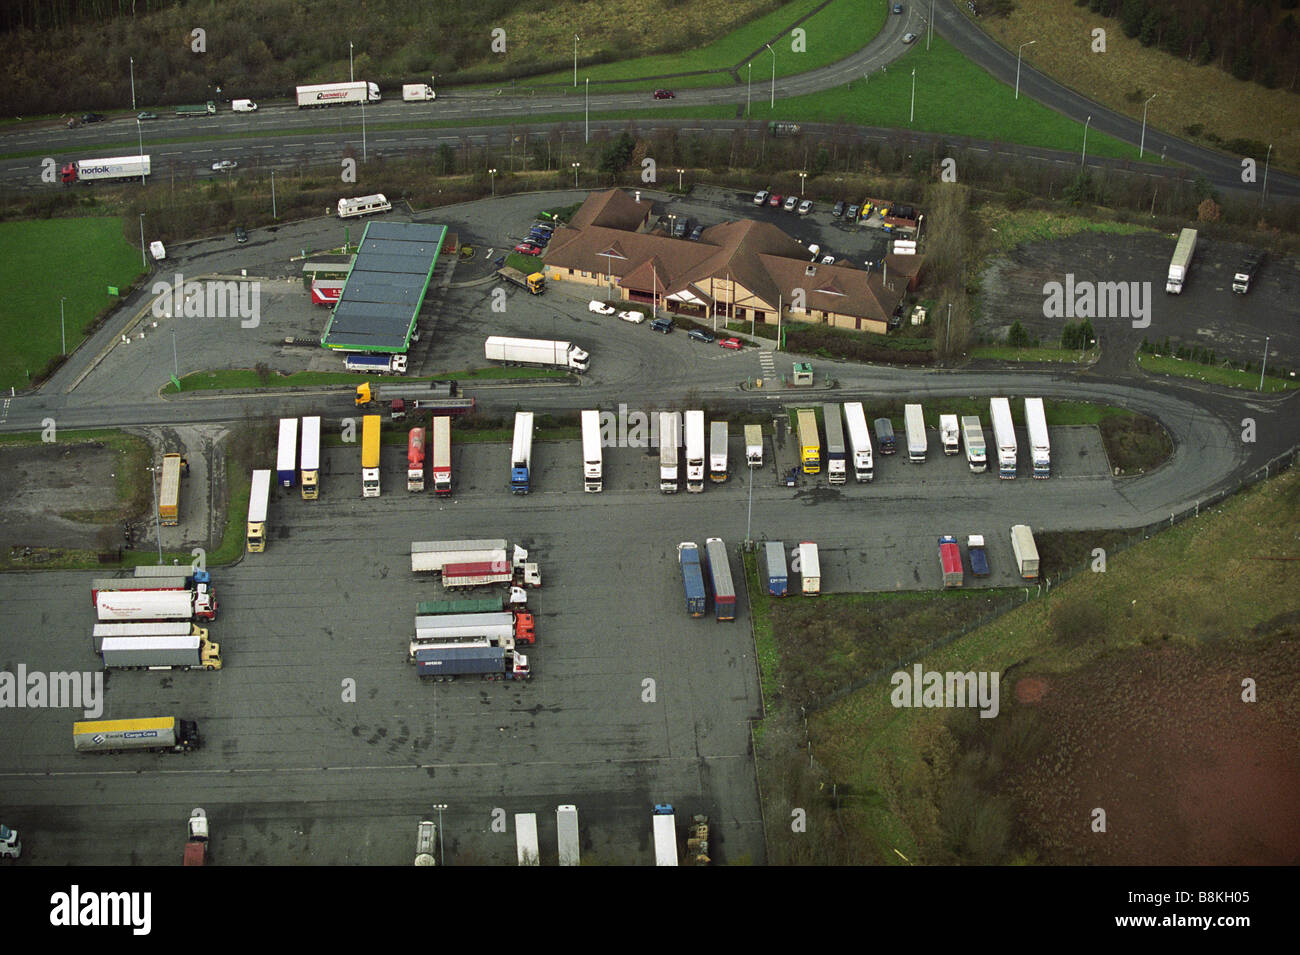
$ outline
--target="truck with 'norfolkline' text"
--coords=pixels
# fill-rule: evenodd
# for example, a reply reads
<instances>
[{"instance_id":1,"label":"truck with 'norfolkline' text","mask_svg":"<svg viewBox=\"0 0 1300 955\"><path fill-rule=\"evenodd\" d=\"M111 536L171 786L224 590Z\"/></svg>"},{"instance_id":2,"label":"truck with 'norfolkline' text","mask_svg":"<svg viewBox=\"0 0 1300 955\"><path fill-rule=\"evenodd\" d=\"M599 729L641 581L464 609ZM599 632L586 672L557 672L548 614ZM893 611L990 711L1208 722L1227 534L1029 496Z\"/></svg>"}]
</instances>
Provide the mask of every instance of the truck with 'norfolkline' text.
<instances>
[{"instance_id":1,"label":"truck with 'norfolkline' text","mask_svg":"<svg viewBox=\"0 0 1300 955\"><path fill-rule=\"evenodd\" d=\"M685 427L686 480L688 493L699 493L703 491L704 485L705 457L704 414L703 410L687 410L684 417Z\"/></svg>"},{"instance_id":2,"label":"truck with 'norfolkline' text","mask_svg":"<svg viewBox=\"0 0 1300 955\"><path fill-rule=\"evenodd\" d=\"M462 647L458 646L441 647L435 645L418 649L415 660L418 675L423 679L444 680L454 680L457 676L476 675L485 680L527 680L531 675L527 657L505 647L487 646Z\"/></svg>"},{"instance_id":3,"label":"truck with 'norfolkline' text","mask_svg":"<svg viewBox=\"0 0 1300 955\"><path fill-rule=\"evenodd\" d=\"M171 668L217 670L221 668L220 646L200 636L140 636L136 637L106 637L100 641L99 651L105 668L167 669Z\"/></svg>"},{"instance_id":4,"label":"truck with 'norfolkline' text","mask_svg":"<svg viewBox=\"0 0 1300 955\"><path fill-rule=\"evenodd\" d=\"M541 272L525 273L521 270L510 267L503 267L496 272L497 276L503 280L526 290L533 295L542 294L545 290L545 275Z\"/></svg>"},{"instance_id":5,"label":"truck with 'norfolkline' text","mask_svg":"<svg viewBox=\"0 0 1300 955\"><path fill-rule=\"evenodd\" d=\"M111 753L137 751L161 751L186 752L200 748L201 740L196 722L172 717L149 718L74 722L73 731L74 751L92 753Z\"/></svg>"},{"instance_id":6,"label":"truck with 'norfolkline' text","mask_svg":"<svg viewBox=\"0 0 1300 955\"><path fill-rule=\"evenodd\" d=\"M1042 398L1025 398L1024 403L1026 426L1029 437L1033 478L1038 479L1049 478L1051 472L1050 443Z\"/></svg>"},{"instance_id":7,"label":"truck with 'norfolkline' text","mask_svg":"<svg viewBox=\"0 0 1300 955\"><path fill-rule=\"evenodd\" d=\"M321 418L318 416L302 417L302 443L300 460L301 480L301 495L304 500L317 500L319 493L319 471Z\"/></svg>"},{"instance_id":8,"label":"truck with 'norfolkline' text","mask_svg":"<svg viewBox=\"0 0 1300 955\"><path fill-rule=\"evenodd\" d=\"M532 455L534 432L534 416L532 412L520 412L515 415L510 474L510 488L513 494L529 494L531 487Z\"/></svg>"},{"instance_id":9,"label":"truck with 'norfolkline' text","mask_svg":"<svg viewBox=\"0 0 1300 955\"><path fill-rule=\"evenodd\" d=\"M565 341L514 338L491 336L485 340L485 356L487 360L500 363L507 366L530 366L565 369L579 373L585 373L589 367L589 354L575 344Z\"/></svg>"},{"instance_id":10,"label":"truck with 'norfolkline' text","mask_svg":"<svg viewBox=\"0 0 1300 955\"><path fill-rule=\"evenodd\" d=\"M361 81L343 83L304 85L295 87L297 108L316 108L335 105L357 104L381 101L381 95L376 83Z\"/></svg>"},{"instance_id":11,"label":"truck with 'norfolkline' text","mask_svg":"<svg viewBox=\"0 0 1300 955\"><path fill-rule=\"evenodd\" d=\"M678 466L679 449L681 444L681 414L677 412L661 412L659 419L660 479L660 489L662 493L676 493L679 487Z\"/></svg>"},{"instance_id":12,"label":"truck with 'norfolkline' text","mask_svg":"<svg viewBox=\"0 0 1300 955\"><path fill-rule=\"evenodd\" d=\"M852 455L853 474L857 482L870 482L874 479L873 451L862 402L846 402L843 406L844 419L847 426L849 448Z\"/></svg>"},{"instance_id":13,"label":"truck with 'norfolkline' text","mask_svg":"<svg viewBox=\"0 0 1300 955\"><path fill-rule=\"evenodd\" d=\"M971 471L975 473L984 473L987 469L987 457L985 441L979 416L962 416L961 421L961 427L968 465Z\"/></svg>"},{"instance_id":14,"label":"truck with 'norfolkline' text","mask_svg":"<svg viewBox=\"0 0 1300 955\"><path fill-rule=\"evenodd\" d=\"M847 457L839 403L823 403L823 423L826 436L826 453L828 482L833 485L843 484L847 483Z\"/></svg>"},{"instance_id":15,"label":"truck with 'norfolkline' text","mask_svg":"<svg viewBox=\"0 0 1300 955\"><path fill-rule=\"evenodd\" d=\"M61 180L65 185L73 183L138 179L151 174L151 157L146 155L79 160L66 164L61 171Z\"/></svg>"},{"instance_id":16,"label":"truck with 'norfolkline' text","mask_svg":"<svg viewBox=\"0 0 1300 955\"><path fill-rule=\"evenodd\" d=\"M1004 397L995 397L990 399L990 412L995 444L997 449L999 474L999 479L1012 479L1016 478L1017 462L1017 446L1013 423L1008 399Z\"/></svg>"},{"instance_id":17,"label":"truck with 'norfolkline' text","mask_svg":"<svg viewBox=\"0 0 1300 955\"><path fill-rule=\"evenodd\" d=\"M425 488L425 429L420 427L410 429L408 437L408 453L407 486L409 492L422 492Z\"/></svg>"},{"instance_id":18,"label":"truck with 'norfolkline' text","mask_svg":"<svg viewBox=\"0 0 1300 955\"><path fill-rule=\"evenodd\" d=\"M687 612L693 617L701 617L705 614L707 597L704 584L699 549L695 542L682 542L677 545L677 552L685 591Z\"/></svg>"},{"instance_id":19,"label":"truck with 'norfolkline' text","mask_svg":"<svg viewBox=\"0 0 1300 955\"><path fill-rule=\"evenodd\" d=\"M942 448L945 455L954 455L960 452L959 428L957 416L949 414L939 415L939 429Z\"/></svg>"},{"instance_id":20,"label":"truck with 'norfolkline' text","mask_svg":"<svg viewBox=\"0 0 1300 955\"><path fill-rule=\"evenodd\" d=\"M1180 233L1169 267L1166 288L1168 294L1180 294L1187 277L1194 254L1197 242L1197 229L1183 228Z\"/></svg>"}]
</instances>

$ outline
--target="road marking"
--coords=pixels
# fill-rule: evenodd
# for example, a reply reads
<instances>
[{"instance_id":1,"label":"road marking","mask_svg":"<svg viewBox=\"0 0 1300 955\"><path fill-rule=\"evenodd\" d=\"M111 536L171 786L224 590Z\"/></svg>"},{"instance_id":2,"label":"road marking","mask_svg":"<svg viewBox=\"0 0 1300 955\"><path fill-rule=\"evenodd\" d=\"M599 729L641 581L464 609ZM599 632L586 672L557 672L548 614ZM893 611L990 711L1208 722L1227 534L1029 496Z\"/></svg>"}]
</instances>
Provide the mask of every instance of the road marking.
<instances>
[{"instance_id":1,"label":"road marking","mask_svg":"<svg viewBox=\"0 0 1300 955\"><path fill-rule=\"evenodd\" d=\"M761 368L764 374L769 378L775 376L775 364L772 352L767 350L761 350L759 355Z\"/></svg>"}]
</instances>

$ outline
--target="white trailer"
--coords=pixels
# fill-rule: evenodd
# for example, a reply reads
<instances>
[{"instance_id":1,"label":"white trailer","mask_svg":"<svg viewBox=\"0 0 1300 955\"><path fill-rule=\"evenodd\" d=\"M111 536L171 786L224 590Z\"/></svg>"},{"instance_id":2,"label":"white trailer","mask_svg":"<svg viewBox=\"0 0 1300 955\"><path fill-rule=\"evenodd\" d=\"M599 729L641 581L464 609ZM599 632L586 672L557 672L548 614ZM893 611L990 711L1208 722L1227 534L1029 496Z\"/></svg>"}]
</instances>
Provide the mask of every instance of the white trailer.
<instances>
[{"instance_id":1,"label":"white trailer","mask_svg":"<svg viewBox=\"0 0 1300 955\"><path fill-rule=\"evenodd\" d=\"M678 866L678 852L674 813L671 806L655 806L652 818L656 866Z\"/></svg>"},{"instance_id":2,"label":"white trailer","mask_svg":"<svg viewBox=\"0 0 1300 955\"><path fill-rule=\"evenodd\" d=\"M575 805L561 805L556 808L559 864L563 866L576 866L580 864L580 844L577 809Z\"/></svg>"},{"instance_id":3,"label":"white trailer","mask_svg":"<svg viewBox=\"0 0 1300 955\"><path fill-rule=\"evenodd\" d=\"M728 478L728 451L729 429L727 421L713 421L710 425L710 481L717 483L725 482Z\"/></svg>"},{"instance_id":4,"label":"white trailer","mask_svg":"<svg viewBox=\"0 0 1300 955\"><path fill-rule=\"evenodd\" d=\"M506 560L507 542L504 538L475 540L411 542L411 572L440 572L447 564L501 562Z\"/></svg>"},{"instance_id":5,"label":"white trailer","mask_svg":"<svg viewBox=\"0 0 1300 955\"><path fill-rule=\"evenodd\" d=\"M826 437L825 443L828 483L835 485L847 483L847 455L839 403L826 403L822 405L823 417L823 427Z\"/></svg>"},{"instance_id":6,"label":"white trailer","mask_svg":"<svg viewBox=\"0 0 1300 955\"><path fill-rule=\"evenodd\" d=\"M514 637L516 624L514 612L499 612L426 615L416 616L414 626L416 643L454 642L460 640L477 639L499 640Z\"/></svg>"},{"instance_id":7,"label":"white trailer","mask_svg":"<svg viewBox=\"0 0 1300 955\"><path fill-rule=\"evenodd\" d=\"M1011 530L1011 542L1019 573L1025 579L1036 579L1039 574L1039 557L1031 528L1026 525L1012 525Z\"/></svg>"},{"instance_id":8,"label":"white trailer","mask_svg":"<svg viewBox=\"0 0 1300 955\"><path fill-rule=\"evenodd\" d=\"M849 448L852 458L854 477L857 482L871 482L874 476L873 455L869 430L865 417L864 409L861 402L846 402L843 406L843 416L847 427Z\"/></svg>"},{"instance_id":9,"label":"white trailer","mask_svg":"<svg viewBox=\"0 0 1300 955\"><path fill-rule=\"evenodd\" d=\"M510 475L510 485L513 494L527 494L531 491L532 468L531 460L534 432L534 413L520 411L515 414Z\"/></svg>"},{"instance_id":10,"label":"white trailer","mask_svg":"<svg viewBox=\"0 0 1300 955\"><path fill-rule=\"evenodd\" d=\"M318 498L319 484L319 463L321 419L318 415L302 418L302 437L300 463L301 492L303 499L313 500Z\"/></svg>"},{"instance_id":11,"label":"white trailer","mask_svg":"<svg viewBox=\"0 0 1300 955\"><path fill-rule=\"evenodd\" d=\"M277 479L280 486L288 488L293 486L296 476L297 462L298 418L281 418L279 425L279 435L277 461Z\"/></svg>"},{"instance_id":12,"label":"white trailer","mask_svg":"<svg viewBox=\"0 0 1300 955\"><path fill-rule=\"evenodd\" d=\"M522 866L540 866L540 860L538 843L536 815L532 813L518 813L514 816L516 832L517 854L517 865Z\"/></svg>"},{"instance_id":13,"label":"white trailer","mask_svg":"<svg viewBox=\"0 0 1300 955\"><path fill-rule=\"evenodd\" d=\"M971 471L975 473L984 473L987 469L987 458L986 445L979 416L962 416L961 421L961 427L968 465Z\"/></svg>"},{"instance_id":14,"label":"white trailer","mask_svg":"<svg viewBox=\"0 0 1300 955\"><path fill-rule=\"evenodd\" d=\"M990 411L994 440L997 450L999 474L999 479L1012 479L1016 478L1017 462L1017 446L1013 422L1008 399L1004 397L995 397L990 399Z\"/></svg>"},{"instance_id":15,"label":"white trailer","mask_svg":"<svg viewBox=\"0 0 1300 955\"><path fill-rule=\"evenodd\" d=\"M513 338L492 335L485 341L485 356L487 360L501 363L508 366L534 366L565 369L581 373L589 369L589 354L575 344L565 341Z\"/></svg>"},{"instance_id":16,"label":"white trailer","mask_svg":"<svg viewBox=\"0 0 1300 955\"><path fill-rule=\"evenodd\" d=\"M1045 479L1050 477L1051 470L1050 451L1050 443L1045 414L1043 398L1025 398L1024 403L1025 420L1029 438L1033 479Z\"/></svg>"},{"instance_id":17,"label":"white trailer","mask_svg":"<svg viewBox=\"0 0 1300 955\"><path fill-rule=\"evenodd\" d=\"M219 645L210 644L205 637L193 635L178 636L108 637L100 641L99 651L105 668L140 669L179 668L216 670L222 667Z\"/></svg>"},{"instance_id":18,"label":"white trailer","mask_svg":"<svg viewBox=\"0 0 1300 955\"><path fill-rule=\"evenodd\" d=\"M194 590L102 591L96 594L97 619L101 622L132 621L188 620L198 617L212 619L216 613L216 606L208 585L196 585Z\"/></svg>"},{"instance_id":19,"label":"white trailer","mask_svg":"<svg viewBox=\"0 0 1300 955\"><path fill-rule=\"evenodd\" d=\"M449 495L452 490L451 443L451 417L436 414L431 420L433 453L432 467L434 491L436 495Z\"/></svg>"},{"instance_id":20,"label":"white trailer","mask_svg":"<svg viewBox=\"0 0 1300 955\"><path fill-rule=\"evenodd\" d=\"M928 449L928 445L925 429L923 411L921 404L906 404L904 414L909 460L917 463L925 461Z\"/></svg>"},{"instance_id":21,"label":"white trailer","mask_svg":"<svg viewBox=\"0 0 1300 955\"><path fill-rule=\"evenodd\" d=\"M249 553L265 551L266 531L265 525L267 520L271 474L269 469L259 469L252 472L250 491L246 537L247 549Z\"/></svg>"},{"instance_id":22,"label":"white trailer","mask_svg":"<svg viewBox=\"0 0 1300 955\"><path fill-rule=\"evenodd\" d=\"M151 174L151 157L147 154L133 156L101 158L74 161L63 167L62 174L62 183L107 181L142 178Z\"/></svg>"},{"instance_id":23,"label":"white trailer","mask_svg":"<svg viewBox=\"0 0 1300 955\"><path fill-rule=\"evenodd\" d=\"M681 427L681 414L677 412L661 412L659 417L660 487L662 493L676 493L678 489L678 461Z\"/></svg>"},{"instance_id":24,"label":"white trailer","mask_svg":"<svg viewBox=\"0 0 1300 955\"><path fill-rule=\"evenodd\" d=\"M945 455L954 455L960 452L960 435L957 416L949 414L939 415L939 428L942 448Z\"/></svg>"},{"instance_id":25,"label":"white trailer","mask_svg":"<svg viewBox=\"0 0 1300 955\"><path fill-rule=\"evenodd\" d=\"M363 81L296 86L296 101L299 108L317 108L335 105L358 104L369 102L379 102L381 98L377 84Z\"/></svg>"},{"instance_id":26,"label":"white trailer","mask_svg":"<svg viewBox=\"0 0 1300 955\"><path fill-rule=\"evenodd\" d=\"M366 215L389 211L392 209L392 204L384 194L374 194L360 197L339 199L337 206L337 214L339 218L360 217Z\"/></svg>"},{"instance_id":27,"label":"white trailer","mask_svg":"<svg viewBox=\"0 0 1300 955\"><path fill-rule=\"evenodd\" d=\"M407 102L430 101L436 99L436 93L430 85L426 84L404 84L402 88L403 100Z\"/></svg>"},{"instance_id":28,"label":"white trailer","mask_svg":"<svg viewBox=\"0 0 1300 955\"><path fill-rule=\"evenodd\" d=\"M584 492L601 492L602 486L603 451L600 432L599 411L593 409L581 411L583 459Z\"/></svg>"},{"instance_id":29,"label":"white trailer","mask_svg":"<svg viewBox=\"0 0 1300 955\"><path fill-rule=\"evenodd\" d=\"M797 549L797 560L801 577L801 591L804 596L815 596L820 594L820 568L818 547L816 543L806 541L800 543Z\"/></svg>"},{"instance_id":30,"label":"white trailer","mask_svg":"<svg viewBox=\"0 0 1300 955\"><path fill-rule=\"evenodd\" d=\"M1170 294L1180 294L1187 277L1196 247L1198 234L1196 230L1188 228L1183 228L1180 233L1168 272L1166 290Z\"/></svg>"},{"instance_id":31,"label":"white trailer","mask_svg":"<svg viewBox=\"0 0 1300 955\"><path fill-rule=\"evenodd\" d=\"M705 457L704 414L703 410L687 410L685 414L685 447L687 492L698 493L703 491L704 483Z\"/></svg>"},{"instance_id":32,"label":"white trailer","mask_svg":"<svg viewBox=\"0 0 1300 955\"><path fill-rule=\"evenodd\" d=\"M761 425L746 425L744 431L746 451L746 463L751 468L763 468L763 441Z\"/></svg>"}]
</instances>

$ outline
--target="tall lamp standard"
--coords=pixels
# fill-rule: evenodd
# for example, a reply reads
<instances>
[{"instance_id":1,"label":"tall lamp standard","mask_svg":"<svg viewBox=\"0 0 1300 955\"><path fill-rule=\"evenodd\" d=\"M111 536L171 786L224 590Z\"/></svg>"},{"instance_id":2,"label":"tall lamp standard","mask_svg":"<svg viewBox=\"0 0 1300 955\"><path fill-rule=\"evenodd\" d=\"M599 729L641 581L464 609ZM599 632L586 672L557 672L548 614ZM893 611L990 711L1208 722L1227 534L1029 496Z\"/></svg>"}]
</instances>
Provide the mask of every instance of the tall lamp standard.
<instances>
[{"instance_id":1,"label":"tall lamp standard","mask_svg":"<svg viewBox=\"0 0 1300 955\"><path fill-rule=\"evenodd\" d=\"M145 213L139 213L140 234L142 261L142 267L147 270L148 266L147 259L145 253L145 245L143 227L143 220Z\"/></svg>"},{"instance_id":2,"label":"tall lamp standard","mask_svg":"<svg viewBox=\"0 0 1300 955\"><path fill-rule=\"evenodd\" d=\"M494 184L497 171L498 170L494 168L490 168L488 171L491 178L492 192L492 197L495 198L495 188Z\"/></svg>"},{"instance_id":3,"label":"tall lamp standard","mask_svg":"<svg viewBox=\"0 0 1300 955\"><path fill-rule=\"evenodd\" d=\"M355 82L353 67L353 42L349 40L349 58L350 82Z\"/></svg>"},{"instance_id":4,"label":"tall lamp standard","mask_svg":"<svg viewBox=\"0 0 1300 955\"><path fill-rule=\"evenodd\" d=\"M679 192L683 191L682 190L682 176L685 170L681 168L676 168L675 172L676 171L679 177Z\"/></svg>"},{"instance_id":5,"label":"tall lamp standard","mask_svg":"<svg viewBox=\"0 0 1300 955\"><path fill-rule=\"evenodd\" d=\"M774 109L775 74L775 69L776 55L770 44L765 44L765 45L773 57L772 64L771 85L770 108Z\"/></svg>"},{"instance_id":6,"label":"tall lamp standard","mask_svg":"<svg viewBox=\"0 0 1300 955\"><path fill-rule=\"evenodd\" d=\"M442 816L442 811L449 807L445 804L438 804L431 807L438 812L438 834L440 854L439 865L445 867L445 840L443 835Z\"/></svg>"},{"instance_id":7,"label":"tall lamp standard","mask_svg":"<svg viewBox=\"0 0 1300 955\"><path fill-rule=\"evenodd\" d=\"M1091 116L1088 116L1085 124L1085 128L1083 136L1083 148L1081 158L1081 169L1086 163L1086 140L1088 127L1091 120Z\"/></svg>"},{"instance_id":8,"label":"tall lamp standard","mask_svg":"<svg viewBox=\"0 0 1300 955\"><path fill-rule=\"evenodd\" d=\"M62 296L60 300L60 313L61 327L62 347L61 354L67 355L66 342L66 333L64 319L64 304L66 300L66 296Z\"/></svg>"},{"instance_id":9,"label":"tall lamp standard","mask_svg":"<svg viewBox=\"0 0 1300 955\"><path fill-rule=\"evenodd\" d=\"M571 165L574 171L574 187L576 191L578 184L578 170L581 164L580 162L572 162Z\"/></svg>"},{"instance_id":10,"label":"tall lamp standard","mask_svg":"<svg viewBox=\"0 0 1300 955\"><path fill-rule=\"evenodd\" d=\"M575 33L573 38L574 40L574 57L573 84L575 89L577 86L577 64L579 36Z\"/></svg>"},{"instance_id":11,"label":"tall lamp standard","mask_svg":"<svg viewBox=\"0 0 1300 955\"><path fill-rule=\"evenodd\" d=\"M1018 100L1021 60L1021 54L1024 48L1037 42L1037 40L1022 43L1018 49L1015 91L1015 99Z\"/></svg>"},{"instance_id":12,"label":"tall lamp standard","mask_svg":"<svg viewBox=\"0 0 1300 955\"><path fill-rule=\"evenodd\" d=\"M131 86L132 108L133 112L137 108L133 72L133 57L129 57L130 68Z\"/></svg>"},{"instance_id":13,"label":"tall lamp standard","mask_svg":"<svg viewBox=\"0 0 1300 955\"><path fill-rule=\"evenodd\" d=\"M1159 94L1153 94L1144 102L1141 134L1139 158L1142 158L1144 150L1145 134L1145 129L1147 117L1147 110L1149 103Z\"/></svg>"}]
</instances>

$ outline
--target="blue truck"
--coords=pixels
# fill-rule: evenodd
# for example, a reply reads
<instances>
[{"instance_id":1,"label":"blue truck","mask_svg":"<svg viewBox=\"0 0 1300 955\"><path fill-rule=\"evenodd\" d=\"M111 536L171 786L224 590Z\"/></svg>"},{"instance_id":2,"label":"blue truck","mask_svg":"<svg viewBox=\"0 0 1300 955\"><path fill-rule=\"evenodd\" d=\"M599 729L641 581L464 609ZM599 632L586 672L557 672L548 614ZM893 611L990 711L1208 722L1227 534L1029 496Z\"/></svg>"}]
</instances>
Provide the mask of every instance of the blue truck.
<instances>
[{"instance_id":1,"label":"blue truck","mask_svg":"<svg viewBox=\"0 0 1300 955\"><path fill-rule=\"evenodd\" d=\"M990 573L984 539L983 535L969 535L968 540L968 552L973 576L986 578Z\"/></svg>"},{"instance_id":2,"label":"blue truck","mask_svg":"<svg viewBox=\"0 0 1300 955\"><path fill-rule=\"evenodd\" d=\"M678 556L681 569L686 598L686 608L691 617L703 617L706 611L706 595L698 545L693 542L683 542L678 545Z\"/></svg>"},{"instance_id":3,"label":"blue truck","mask_svg":"<svg viewBox=\"0 0 1300 955\"><path fill-rule=\"evenodd\" d=\"M473 644L447 644L416 649L415 660L419 677L439 681L452 680L461 675L477 675L486 680L525 680L530 678L531 671L526 657L502 646L492 646L483 641Z\"/></svg>"},{"instance_id":4,"label":"blue truck","mask_svg":"<svg viewBox=\"0 0 1300 955\"><path fill-rule=\"evenodd\" d=\"M784 597L788 592L788 572L783 542L765 542L759 551L759 582L771 596Z\"/></svg>"}]
</instances>

